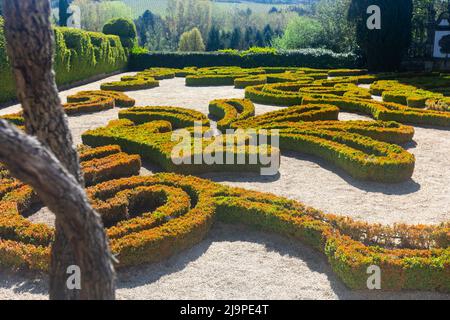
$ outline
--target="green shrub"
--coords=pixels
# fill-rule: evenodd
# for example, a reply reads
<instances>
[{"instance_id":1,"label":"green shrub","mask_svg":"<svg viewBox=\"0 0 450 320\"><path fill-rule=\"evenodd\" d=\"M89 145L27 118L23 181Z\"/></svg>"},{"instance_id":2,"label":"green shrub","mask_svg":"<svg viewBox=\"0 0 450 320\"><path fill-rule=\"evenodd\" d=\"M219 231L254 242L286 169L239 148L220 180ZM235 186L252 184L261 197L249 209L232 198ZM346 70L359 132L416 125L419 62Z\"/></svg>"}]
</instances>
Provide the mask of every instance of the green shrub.
<instances>
[{"instance_id":1,"label":"green shrub","mask_svg":"<svg viewBox=\"0 0 450 320\"><path fill-rule=\"evenodd\" d=\"M103 33L111 35L115 35L119 36L123 47L130 50L137 46L137 34L136 27L133 21L123 18L117 18L109 21L104 25L103 29Z\"/></svg>"},{"instance_id":2,"label":"green shrub","mask_svg":"<svg viewBox=\"0 0 450 320\"><path fill-rule=\"evenodd\" d=\"M441 111L410 108L400 104L385 102L370 101L361 99L333 97L303 97L303 104L317 103L322 104L330 104L338 106L343 111L363 113L373 117L375 119L385 121L393 121L401 123L408 123L422 125L430 125L442 127L450 127L450 113Z\"/></svg>"},{"instance_id":3,"label":"green shrub","mask_svg":"<svg viewBox=\"0 0 450 320\"><path fill-rule=\"evenodd\" d=\"M205 46L200 30L197 28L193 28L192 30L184 32L181 36L180 39L179 43L178 50L182 52L201 52L205 51Z\"/></svg>"},{"instance_id":4,"label":"green shrub","mask_svg":"<svg viewBox=\"0 0 450 320\"><path fill-rule=\"evenodd\" d=\"M244 89L249 86L253 86L257 85L266 84L268 80L266 75L262 74L260 75L253 75L235 79L234 83L235 87L235 88Z\"/></svg>"},{"instance_id":5,"label":"green shrub","mask_svg":"<svg viewBox=\"0 0 450 320\"><path fill-rule=\"evenodd\" d=\"M227 86L234 85L235 79L239 77L243 77L245 75L212 75L206 74L204 75L188 75L186 78L186 86Z\"/></svg>"},{"instance_id":6,"label":"green shrub","mask_svg":"<svg viewBox=\"0 0 450 320\"><path fill-rule=\"evenodd\" d=\"M210 102L209 107L209 113L217 118L218 117L217 128L221 130L225 130L231 128L231 124L236 121L244 120L255 115L255 107L251 101L246 99L224 99L220 100L214 100Z\"/></svg>"},{"instance_id":7,"label":"green shrub","mask_svg":"<svg viewBox=\"0 0 450 320\"><path fill-rule=\"evenodd\" d=\"M137 77L135 78L125 78L120 81L105 83L101 84L101 89L109 91L122 91L120 92L142 90L154 88L159 86L159 82L153 78L147 78Z\"/></svg>"}]
</instances>

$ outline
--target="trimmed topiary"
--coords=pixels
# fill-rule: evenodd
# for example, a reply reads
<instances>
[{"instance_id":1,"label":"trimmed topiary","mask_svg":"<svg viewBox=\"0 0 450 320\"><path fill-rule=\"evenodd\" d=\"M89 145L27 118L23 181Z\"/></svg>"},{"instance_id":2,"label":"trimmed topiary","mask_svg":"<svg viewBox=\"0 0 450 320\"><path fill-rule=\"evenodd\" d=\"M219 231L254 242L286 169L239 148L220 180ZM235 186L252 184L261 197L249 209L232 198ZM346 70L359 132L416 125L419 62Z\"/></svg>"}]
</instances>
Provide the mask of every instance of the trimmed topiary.
<instances>
[{"instance_id":1,"label":"trimmed topiary","mask_svg":"<svg viewBox=\"0 0 450 320\"><path fill-rule=\"evenodd\" d=\"M122 18L117 18L110 20L104 25L103 30L103 34L113 35L117 35L120 39L124 48L131 49L137 46L137 34L136 27L133 21L128 19Z\"/></svg>"},{"instance_id":2,"label":"trimmed topiary","mask_svg":"<svg viewBox=\"0 0 450 320\"><path fill-rule=\"evenodd\" d=\"M159 87L159 82L153 78L135 77L124 77L121 81L111 82L101 84L101 90L114 91L124 92L128 91L132 91L143 90Z\"/></svg>"},{"instance_id":3,"label":"trimmed topiary","mask_svg":"<svg viewBox=\"0 0 450 320\"><path fill-rule=\"evenodd\" d=\"M219 119L220 119L217 123L217 127L221 130L225 130L231 128L231 124L236 121L243 120L255 115L255 107L251 101L246 99L223 99L221 100L214 100L210 102L209 107L209 113Z\"/></svg>"}]
</instances>

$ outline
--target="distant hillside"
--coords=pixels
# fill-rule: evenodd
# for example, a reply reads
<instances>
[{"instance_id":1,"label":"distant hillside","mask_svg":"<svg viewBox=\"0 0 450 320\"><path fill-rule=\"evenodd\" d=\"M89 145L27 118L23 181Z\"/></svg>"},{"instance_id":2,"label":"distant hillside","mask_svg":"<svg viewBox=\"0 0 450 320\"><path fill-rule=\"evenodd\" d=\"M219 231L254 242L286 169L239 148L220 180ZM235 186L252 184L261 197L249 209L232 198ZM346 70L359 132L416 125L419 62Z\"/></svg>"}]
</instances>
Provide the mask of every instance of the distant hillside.
<instances>
[{"instance_id":1,"label":"distant hillside","mask_svg":"<svg viewBox=\"0 0 450 320\"><path fill-rule=\"evenodd\" d=\"M234 8L245 9L249 8L254 12L268 12L273 7L281 8L296 5L301 5L307 3L307 4L316 2L319 0L213 0L214 7L212 8L219 10L226 10ZM167 4L167 0L121 0L130 7L131 7L136 17L140 15L145 11L148 10L161 15L165 15Z\"/></svg>"}]
</instances>

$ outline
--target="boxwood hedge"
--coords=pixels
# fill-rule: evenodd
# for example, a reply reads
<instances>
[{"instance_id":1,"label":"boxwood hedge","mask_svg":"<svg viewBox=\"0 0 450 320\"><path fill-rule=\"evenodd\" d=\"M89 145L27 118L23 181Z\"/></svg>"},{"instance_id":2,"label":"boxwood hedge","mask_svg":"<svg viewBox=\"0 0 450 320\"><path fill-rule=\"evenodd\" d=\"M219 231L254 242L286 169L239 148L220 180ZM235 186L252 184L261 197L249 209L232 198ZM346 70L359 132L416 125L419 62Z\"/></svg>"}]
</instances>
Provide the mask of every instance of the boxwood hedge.
<instances>
[{"instance_id":1,"label":"boxwood hedge","mask_svg":"<svg viewBox=\"0 0 450 320\"><path fill-rule=\"evenodd\" d=\"M55 63L56 81L58 85L65 85L90 78L98 75L111 73L126 68L128 60L128 57L121 43L120 39L116 36L93 32L88 32L76 29L68 28L55 28ZM14 100L16 96L14 82L10 64L7 56L5 38L3 30L4 21L0 16L0 103Z\"/></svg>"}]
</instances>

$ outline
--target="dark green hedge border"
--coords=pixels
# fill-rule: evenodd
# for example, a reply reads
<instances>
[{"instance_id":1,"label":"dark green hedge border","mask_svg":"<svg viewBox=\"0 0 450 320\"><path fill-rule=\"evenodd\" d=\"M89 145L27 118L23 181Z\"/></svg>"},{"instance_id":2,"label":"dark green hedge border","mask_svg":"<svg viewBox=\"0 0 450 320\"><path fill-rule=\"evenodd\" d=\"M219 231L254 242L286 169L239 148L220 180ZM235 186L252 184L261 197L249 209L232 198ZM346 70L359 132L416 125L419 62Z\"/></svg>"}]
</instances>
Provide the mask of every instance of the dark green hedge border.
<instances>
[{"instance_id":1,"label":"dark green hedge border","mask_svg":"<svg viewBox=\"0 0 450 320\"><path fill-rule=\"evenodd\" d=\"M138 71L153 67L158 67L181 68L193 66L200 67L225 66L256 67L278 67L282 66L289 67L302 67L307 66L313 68L354 68L359 67L359 58L353 54L338 54L327 50L315 49L305 49L301 50L283 51L275 53L255 53L243 55L220 52L190 52L186 53L178 52L173 53L165 52L143 53L131 53L129 67L133 71Z\"/></svg>"}]
</instances>

